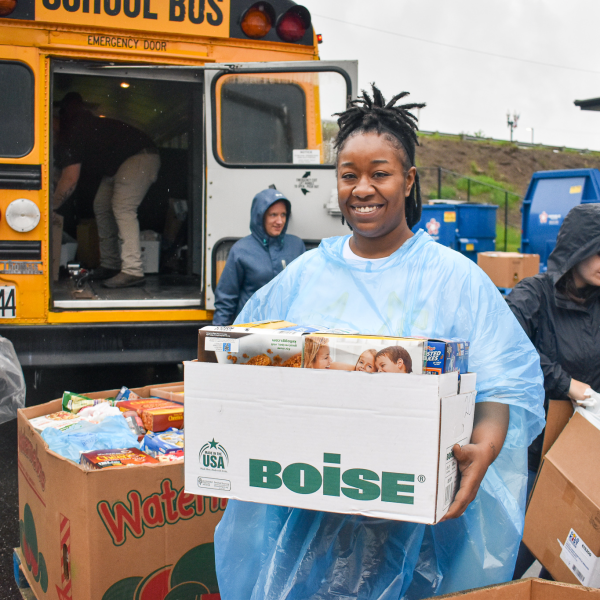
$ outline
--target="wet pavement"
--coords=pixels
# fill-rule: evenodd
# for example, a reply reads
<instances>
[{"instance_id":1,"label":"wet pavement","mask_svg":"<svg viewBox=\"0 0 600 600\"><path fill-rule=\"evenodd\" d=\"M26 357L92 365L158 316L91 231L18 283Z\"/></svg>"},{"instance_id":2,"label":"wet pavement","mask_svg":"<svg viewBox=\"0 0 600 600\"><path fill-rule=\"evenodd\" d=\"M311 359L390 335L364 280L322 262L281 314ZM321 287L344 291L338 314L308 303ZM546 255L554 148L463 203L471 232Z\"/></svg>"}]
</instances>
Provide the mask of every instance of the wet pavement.
<instances>
[{"instance_id":1,"label":"wet pavement","mask_svg":"<svg viewBox=\"0 0 600 600\"><path fill-rule=\"evenodd\" d=\"M180 381L184 378L177 365L166 365L154 368L145 366L124 365L101 368L77 368L25 370L25 378L27 387L26 406L33 406L60 397L65 390L81 393L119 388L124 385L131 387L139 387L152 384ZM13 549L19 545L18 474L17 459L17 420L13 420L0 425L0 600L21 600L22 596L18 591L15 583L13 571Z\"/></svg>"}]
</instances>

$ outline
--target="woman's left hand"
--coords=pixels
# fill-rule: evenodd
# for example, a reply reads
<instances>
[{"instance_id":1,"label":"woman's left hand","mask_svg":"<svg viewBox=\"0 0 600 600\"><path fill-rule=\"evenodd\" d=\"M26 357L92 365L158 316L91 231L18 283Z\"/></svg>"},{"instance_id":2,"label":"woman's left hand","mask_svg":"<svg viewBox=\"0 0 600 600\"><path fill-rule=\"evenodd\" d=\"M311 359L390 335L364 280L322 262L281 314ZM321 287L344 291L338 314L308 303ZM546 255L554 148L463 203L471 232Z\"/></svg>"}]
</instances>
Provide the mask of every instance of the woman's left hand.
<instances>
[{"instance_id":1,"label":"woman's left hand","mask_svg":"<svg viewBox=\"0 0 600 600\"><path fill-rule=\"evenodd\" d=\"M458 462L458 466L460 473L460 486L455 498L448 511L441 521L459 517L463 514L470 503L475 499L481 483L489 467L500 452L508 429L509 419L509 406L504 404L492 402L476 403L474 425L471 442L462 447L456 443L453 449L453 453Z\"/></svg>"},{"instance_id":2,"label":"woman's left hand","mask_svg":"<svg viewBox=\"0 0 600 600\"><path fill-rule=\"evenodd\" d=\"M462 447L456 443L453 449L454 456L458 462L458 466L460 473L460 487L451 506L441 521L456 518L462 515L468 506L475 498L481 483L486 473L488 468L495 458L490 448L483 444L474 444L470 443Z\"/></svg>"}]
</instances>

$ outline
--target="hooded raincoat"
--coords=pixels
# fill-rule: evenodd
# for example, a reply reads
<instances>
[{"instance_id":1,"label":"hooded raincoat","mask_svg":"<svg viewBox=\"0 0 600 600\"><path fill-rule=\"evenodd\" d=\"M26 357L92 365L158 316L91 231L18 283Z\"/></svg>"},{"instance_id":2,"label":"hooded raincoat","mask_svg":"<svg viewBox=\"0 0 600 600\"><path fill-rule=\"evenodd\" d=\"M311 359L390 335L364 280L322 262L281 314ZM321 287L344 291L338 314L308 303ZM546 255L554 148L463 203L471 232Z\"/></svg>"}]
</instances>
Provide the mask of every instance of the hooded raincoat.
<instances>
[{"instance_id":1,"label":"hooded raincoat","mask_svg":"<svg viewBox=\"0 0 600 600\"><path fill-rule=\"evenodd\" d=\"M435 526L231 501L215 534L216 566L222 600L387 600L414 599L511 580L523 527L526 489L526 457L528 444L541 432L544 421L542 376L537 353L491 281L472 261L437 243L421 229L388 258L376 261L345 260L342 253L346 237L325 239L317 249L308 252L252 297L238 318L238 323L281 318L299 324L358 330L362 333L401 336L459 337L470 341L470 370L477 373L477 402L491 401L510 404L510 423L503 449L488 470L477 495L462 517Z\"/></svg>"},{"instance_id":2,"label":"hooded raincoat","mask_svg":"<svg viewBox=\"0 0 600 600\"><path fill-rule=\"evenodd\" d=\"M595 293L586 304L577 303L559 291L555 285L572 267L590 256L600 253L600 204L583 204L573 208L566 217L560 229L555 248L548 259L548 272L521 280L506 300L519 322L539 353L544 379L546 406L549 399L569 400L567 394L572 378L588 384L596 391L600 391L600 297ZM539 436L529 449L529 468L536 471L540 462L543 437Z\"/></svg>"},{"instance_id":3,"label":"hooded raincoat","mask_svg":"<svg viewBox=\"0 0 600 600\"><path fill-rule=\"evenodd\" d=\"M274 189L266 189L256 195L253 200L251 210L250 235L237 241L231 249L224 269L215 292L215 310L213 325L231 325L238 314L252 295L276 276L290 263L305 251L304 243L300 238L286 233L291 211L290 201L280 192ZM264 228L264 216L270 206L279 201L287 203L288 217L281 234L276 237L268 236Z\"/></svg>"}]
</instances>

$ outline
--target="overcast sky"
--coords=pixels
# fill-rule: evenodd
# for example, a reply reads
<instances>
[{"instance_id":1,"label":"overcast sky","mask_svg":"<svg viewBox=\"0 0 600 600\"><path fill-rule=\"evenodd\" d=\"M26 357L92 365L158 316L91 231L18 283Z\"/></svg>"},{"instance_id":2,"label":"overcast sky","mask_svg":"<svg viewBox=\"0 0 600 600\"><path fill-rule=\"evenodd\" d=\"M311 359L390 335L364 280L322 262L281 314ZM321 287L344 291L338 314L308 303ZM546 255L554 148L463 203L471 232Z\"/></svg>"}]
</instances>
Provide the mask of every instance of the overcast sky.
<instances>
[{"instance_id":1,"label":"overcast sky","mask_svg":"<svg viewBox=\"0 0 600 600\"><path fill-rule=\"evenodd\" d=\"M600 2L593 0L327 0L298 0L310 10L316 32L324 35L320 53L322 59L357 59L359 63L359 82L362 89L374 80L387 97L402 90L411 92L410 100L428 104L421 112L421 130L454 133L476 133L501 139L509 139L506 114L515 111L521 116L514 134L516 140L530 142L533 128L535 142L600 150L600 112L582 111L573 104L573 100L600 97L600 55L598 42L600 26Z\"/></svg>"}]
</instances>

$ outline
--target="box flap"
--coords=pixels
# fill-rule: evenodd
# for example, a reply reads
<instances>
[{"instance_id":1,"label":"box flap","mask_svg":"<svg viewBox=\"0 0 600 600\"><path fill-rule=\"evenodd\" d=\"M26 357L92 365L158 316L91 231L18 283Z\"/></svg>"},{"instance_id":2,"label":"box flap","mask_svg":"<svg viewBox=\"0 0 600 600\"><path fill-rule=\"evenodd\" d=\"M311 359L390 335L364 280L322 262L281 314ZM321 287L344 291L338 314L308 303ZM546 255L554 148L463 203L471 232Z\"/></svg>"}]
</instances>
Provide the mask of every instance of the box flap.
<instances>
[{"instance_id":1,"label":"box flap","mask_svg":"<svg viewBox=\"0 0 600 600\"><path fill-rule=\"evenodd\" d=\"M594 471L592 465L600 465L600 431L579 414L575 414L566 426L554 444L547 453L546 457L567 479L596 505L600 507L600 477L590 476Z\"/></svg>"},{"instance_id":2,"label":"box flap","mask_svg":"<svg viewBox=\"0 0 600 600\"><path fill-rule=\"evenodd\" d=\"M542 457L547 453L559 436L571 418L574 412L573 407L570 401L556 400L550 400L549 405L543 442L542 453Z\"/></svg>"},{"instance_id":3,"label":"box flap","mask_svg":"<svg viewBox=\"0 0 600 600\"><path fill-rule=\"evenodd\" d=\"M471 392L476 391L476 373L465 373L460 375L460 379L459 394L466 394Z\"/></svg>"}]
</instances>

